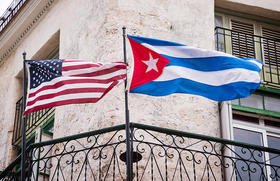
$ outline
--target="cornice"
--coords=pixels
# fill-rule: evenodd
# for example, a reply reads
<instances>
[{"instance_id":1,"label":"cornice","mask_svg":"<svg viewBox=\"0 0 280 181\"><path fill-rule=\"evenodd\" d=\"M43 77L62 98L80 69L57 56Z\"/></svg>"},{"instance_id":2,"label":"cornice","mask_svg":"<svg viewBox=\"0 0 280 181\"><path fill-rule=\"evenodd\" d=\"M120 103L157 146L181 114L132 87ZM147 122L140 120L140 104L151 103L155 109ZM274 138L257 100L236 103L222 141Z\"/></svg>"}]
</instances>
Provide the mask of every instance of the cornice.
<instances>
[{"instance_id":1,"label":"cornice","mask_svg":"<svg viewBox=\"0 0 280 181\"><path fill-rule=\"evenodd\" d=\"M19 14L11 23L0 36L0 66L3 62L20 43L26 36L35 26L51 7L55 0L32 0L28 2L24 8Z\"/></svg>"}]
</instances>

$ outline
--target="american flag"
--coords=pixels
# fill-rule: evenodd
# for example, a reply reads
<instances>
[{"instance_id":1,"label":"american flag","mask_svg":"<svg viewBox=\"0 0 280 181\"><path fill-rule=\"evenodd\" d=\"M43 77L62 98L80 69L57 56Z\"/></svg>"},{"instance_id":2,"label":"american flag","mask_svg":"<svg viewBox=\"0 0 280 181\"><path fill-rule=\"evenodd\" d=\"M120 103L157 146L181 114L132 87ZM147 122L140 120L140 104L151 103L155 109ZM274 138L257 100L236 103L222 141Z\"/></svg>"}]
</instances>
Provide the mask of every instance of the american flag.
<instances>
[{"instance_id":1,"label":"american flag","mask_svg":"<svg viewBox=\"0 0 280 181\"><path fill-rule=\"evenodd\" d=\"M122 80L126 78L126 64L117 62L105 64L101 63L95 63L79 60L72 60L55 59L51 60L30 60L26 61L28 70L28 93L26 107L24 114L27 114L36 111L52 107L69 104L90 103L94 103L98 101L116 85Z\"/></svg>"}]
</instances>

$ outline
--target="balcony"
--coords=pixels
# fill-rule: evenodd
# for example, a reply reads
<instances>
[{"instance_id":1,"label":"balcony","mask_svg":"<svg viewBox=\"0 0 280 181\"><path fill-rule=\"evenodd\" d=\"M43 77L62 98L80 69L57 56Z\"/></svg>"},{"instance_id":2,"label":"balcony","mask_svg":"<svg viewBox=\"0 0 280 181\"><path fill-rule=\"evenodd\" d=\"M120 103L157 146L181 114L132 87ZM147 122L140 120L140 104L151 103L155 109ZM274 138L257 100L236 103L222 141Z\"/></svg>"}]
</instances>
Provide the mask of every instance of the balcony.
<instances>
[{"instance_id":1,"label":"balcony","mask_svg":"<svg viewBox=\"0 0 280 181\"><path fill-rule=\"evenodd\" d=\"M263 71L261 73L261 77L263 81L262 86L275 88L280 89L280 39L270 38L273 37L269 31L264 29L263 33L265 37L255 35L248 33L242 32L241 28L240 31L234 31L226 28L216 27L215 30L215 42L216 50L225 52L241 58L254 58L260 60L264 63Z\"/></svg>"},{"instance_id":2,"label":"balcony","mask_svg":"<svg viewBox=\"0 0 280 181\"><path fill-rule=\"evenodd\" d=\"M53 116L54 116L54 108L48 108L50 109L46 109L31 113L31 114L26 115L26 136L27 138L31 136L35 131L36 127L37 128L48 120ZM17 145L20 143L22 134L21 132L22 130L22 117L23 113L22 106L22 98L16 102L16 111L15 115L14 124L12 143L13 145Z\"/></svg>"},{"instance_id":3,"label":"balcony","mask_svg":"<svg viewBox=\"0 0 280 181\"><path fill-rule=\"evenodd\" d=\"M132 132L133 157L133 180L280 180L280 173L279 150L263 147L206 136L140 124L130 123L130 128ZM125 125L117 126L89 132L44 142L31 144L27 149L27 161L28 167L26 170L27 180L126 180L126 165L124 157L126 148L125 141ZM0 180L18 180L19 174L17 170L17 166L20 162L19 156L15 161L8 166L0 175Z\"/></svg>"},{"instance_id":4,"label":"balcony","mask_svg":"<svg viewBox=\"0 0 280 181\"><path fill-rule=\"evenodd\" d=\"M0 18L0 34L2 34L2 32L6 27L19 12L24 5L25 5L28 0L19 0L17 1L13 1L12 3L2 16Z\"/></svg>"}]
</instances>

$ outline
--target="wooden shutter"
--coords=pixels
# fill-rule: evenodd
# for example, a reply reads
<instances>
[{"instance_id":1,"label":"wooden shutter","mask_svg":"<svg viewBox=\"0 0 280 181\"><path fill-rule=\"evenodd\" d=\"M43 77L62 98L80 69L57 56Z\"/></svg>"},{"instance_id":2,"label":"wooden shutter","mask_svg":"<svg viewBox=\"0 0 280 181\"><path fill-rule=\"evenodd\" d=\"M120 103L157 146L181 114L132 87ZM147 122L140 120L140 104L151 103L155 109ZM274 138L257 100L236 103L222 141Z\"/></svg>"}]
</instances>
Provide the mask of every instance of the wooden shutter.
<instances>
[{"instance_id":1,"label":"wooden shutter","mask_svg":"<svg viewBox=\"0 0 280 181\"><path fill-rule=\"evenodd\" d=\"M254 32L254 28L253 24L251 24L240 22L235 20L231 20L232 34L232 54L235 56L240 57L253 58L255 57L255 53L254 38L253 39Z\"/></svg>"},{"instance_id":2,"label":"wooden shutter","mask_svg":"<svg viewBox=\"0 0 280 181\"><path fill-rule=\"evenodd\" d=\"M263 44L263 50L264 54L265 64L271 66L275 66L279 68L280 68L280 32L272 30L266 28L262 28Z\"/></svg>"}]
</instances>

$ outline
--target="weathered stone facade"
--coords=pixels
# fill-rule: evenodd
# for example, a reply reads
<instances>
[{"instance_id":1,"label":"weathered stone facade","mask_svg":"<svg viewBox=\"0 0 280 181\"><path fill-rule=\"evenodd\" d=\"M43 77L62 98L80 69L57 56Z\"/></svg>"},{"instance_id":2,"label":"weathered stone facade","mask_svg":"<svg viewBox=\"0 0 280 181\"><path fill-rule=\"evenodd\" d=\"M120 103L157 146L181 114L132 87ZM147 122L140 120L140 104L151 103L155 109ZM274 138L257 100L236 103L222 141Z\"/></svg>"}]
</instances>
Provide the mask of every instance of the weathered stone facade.
<instances>
[{"instance_id":1,"label":"weathered stone facade","mask_svg":"<svg viewBox=\"0 0 280 181\"><path fill-rule=\"evenodd\" d=\"M0 74L0 104L1 108L0 113L0 170L4 169L15 157L17 149L11 145L16 101L22 96L22 53L26 51L28 59L40 59L45 57L53 47L59 45L59 57L63 59L88 59L94 62L99 62L123 61L122 27L126 26L128 35L129 34L168 40L207 49L214 49L214 10L215 4L214 0L178 0L174 1L160 0L145 0L141 1L131 0L100 0L96 1L88 0L79 1L75 0L31 0L0 36L0 55L1 59ZM218 103L199 96L176 94L164 97L153 97L137 94L129 94L130 121L190 132L220 137L220 127ZM70 105L57 107L55 113L54 138L66 136L125 123L124 96L124 85L120 84L96 104ZM223 6L228 4L237 5L241 3L258 8L262 8L271 13L271 18L274 18L275 13L279 13L280 4L274 0L266 1L264 5L262 1L238 1L216 0L216 4ZM128 64L132 65L132 53L128 43Z\"/></svg>"}]
</instances>

